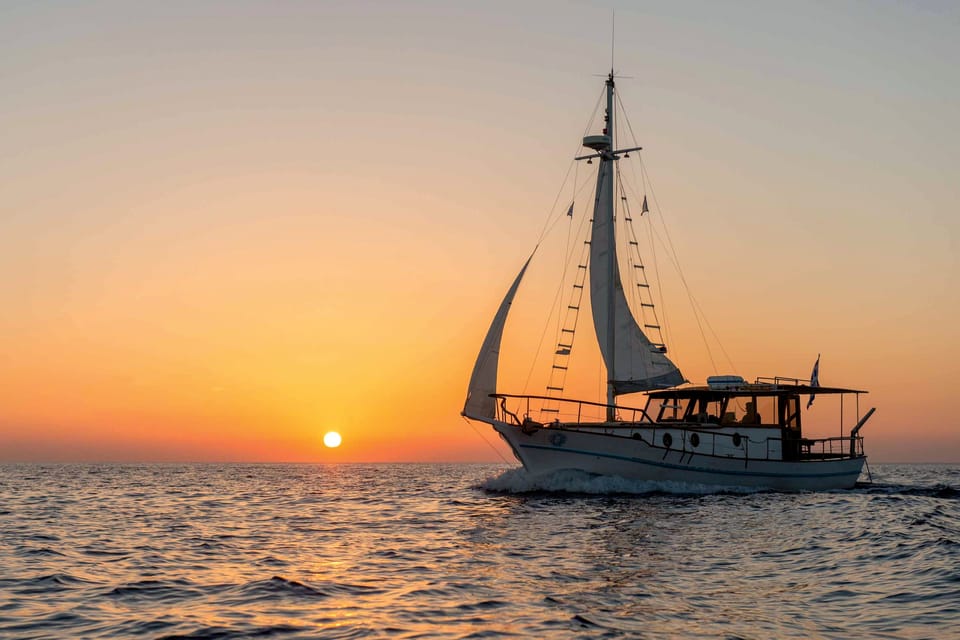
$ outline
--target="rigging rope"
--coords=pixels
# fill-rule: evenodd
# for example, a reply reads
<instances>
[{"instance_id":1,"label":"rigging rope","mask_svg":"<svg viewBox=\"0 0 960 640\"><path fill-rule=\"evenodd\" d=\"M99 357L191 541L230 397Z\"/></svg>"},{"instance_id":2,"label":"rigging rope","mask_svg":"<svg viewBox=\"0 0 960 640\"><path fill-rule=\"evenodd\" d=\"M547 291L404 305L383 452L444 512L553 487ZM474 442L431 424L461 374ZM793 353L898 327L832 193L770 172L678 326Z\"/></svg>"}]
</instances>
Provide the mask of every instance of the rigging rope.
<instances>
[{"instance_id":1,"label":"rigging rope","mask_svg":"<svg viewBox=\"0 0 960 640\"><path fill-rule=\"evenodd\" d=\"M662 294L661 299L664 321L660 322L653 294L650 290L645 267L633 223L633 214L630 209L629 200L623 195L624 214L622 226L628 245L633 247L634 251L626 250L629 270L627 277L631 285L629 296L639 317L645 326L647 338L657 348L665 347L668 342L666 336L666 317ZM626 187L619 163L616 167L616 180L621 193L626 193ZM658 340L651 340L652 335ZM651 332L656 330L656 336ZM651 252L655 259L655 252Z\"/></svg>"},{"instance_id":2,"label":"rigging rope","mask_svg":"<svg viewBox=\"0 0 960 640\"><path fill-rule=\"evenodd\" d=\"M573 165L577 164L577 160L571 160L571 164L568 168L554 201L548 212L546 220L537 241L538 246L541 243L545 236L549 234L556 222L551 223L551 219L555 212L557 203L567 182L568 177ZM600 94L588 121L583 135L585 136L589 130L595 117L605 91L605 89ZM571 155L575 157L582 144L579 142Z\"/></svg>"},{"instance_id":3,"label":"rigging rope","mask_svg":"<svg viewBox=\"0 0 960 640\"><path fill-rule=\"evenodd\" d=\"M709 356L715 374L719 372L703 328L702 324L705 323L731 368L736 372L737 369L712 326L687 281L679 262L679 258L663 216L659 215L660 220L667 242L663 245L670 250L668 256L676 269L687 294L696 321ZM641 159L640 166L646 180L646 184L650 185L651 196L658 212L662 211L659 204L645 165Z\"/></svg>"},{"instance_id":4,"label":"rigging rope","mask_svg":"<svg viewBox=\"0 0 960 640\"><path fill-rule=\"evenodd\" d=\"M654 230L651 220L651 216L647 216L646 226L651 259L651 265L653 269L656 286L656 296L659 300L658 306L661 308L663 317L661 337L664 344L673 344L670 333L670 325L667 314L668 310L664 293L654 237ZM637 201L641 200L634 186L627 183L622 183L632 194ZM672 348L675 353L683 350L673 347ZM645 194L645 182L640 191ZM641 211L641 217L644 213ZM636 179L634 175L634 183ZM632 164L631 168L633 172Z\"/></svg>"},{"instance_id":5,"label":"rigging rope","mask_svg":"<svg viewBox=\"0 0 960 640\"><path fill-rule=\"evenodd\" d=\"M692 289L687 281L680 264L677 252L673 243L664 217L643 159L642 154L637 154L640 158L639 164L644 187L649 187L652 200L657 212L667 240L663 247L670 250L667 254L678 274L686 292L699 330L714 372L718 374L718 369L702 325L704 322L731 368L736 372L737 369L716 332L693 293ZM634 146L639 146L629 118L618 93L615 96L633 140ZM650 227L653 235L657 235L652 223ZM659 273L657 273L659 288Z\"/></svg>"},{"instance_id":6,"label":"rigging rope","mask_svg":"<svg viewBox=\"0 0 960 640\"><path fill-rule=\"evenodd\" d=\"M576 160L572 160L568 167L540 234L537 243L538 247L545 237L551 233L556 225L565 217L566 211L563 211L555 218L557 204L566 186L573 165L578 164ZM553 311L557 304L565 279L566 267L550 307L551 311L546 320L523 387L523 394L527 390L553 316ZM584 130L584 136L589 132L605 93L605 87L599 95ZM578 169L575 173L573 201L575 201L580 192L587 183L578 188L577 183ZM568 248L565 263L568 264L573 254L573 250ZM572 155L576 155L582 145L579 141Z\"/></svg>"},{"instance_id":7,"label":"rigging rope","mask_svg":"<svg viewBox=\"0 0 960 640\"><path fill-rule=\"evenodd\" d=\"M523 394L527 392L541 351L552 319L555 308L558 314L558 323L560 323L558 302L564 285L563 278L558 286L550 307L551 311L546 320L534 355L523 387ZM564 272L568 269L570 262L575 256L574 246L578 243L574 242L569 248L566 254ZM580 222L580 226L574 236L574 240L578 239L583 231L587 218L583 217Z\"/></svg>"},{"instance_id":8,"label":"rigging rope","mask_svg":"<svg viewBox=\"0 0 960 640\"><path fill-rule=\"evenodd\" d=\"M471 421L464 416L461 416L467 424L469 424L473 430L498 456L505 463L509 464L509 462L496 447L486 439L486 438L476 427Z\"/></svg>"}]
</instances>

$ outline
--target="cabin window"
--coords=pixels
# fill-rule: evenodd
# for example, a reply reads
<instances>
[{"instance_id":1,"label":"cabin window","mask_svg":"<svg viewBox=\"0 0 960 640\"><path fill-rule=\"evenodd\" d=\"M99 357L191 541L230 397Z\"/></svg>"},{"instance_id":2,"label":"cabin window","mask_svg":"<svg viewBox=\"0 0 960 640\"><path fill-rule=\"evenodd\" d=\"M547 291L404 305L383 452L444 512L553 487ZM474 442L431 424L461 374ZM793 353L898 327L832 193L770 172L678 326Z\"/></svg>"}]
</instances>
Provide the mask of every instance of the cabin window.
<instances>
[{"instance_id":1,"label":"cabin window","mask_svg":"<svg viewBox=\"0 0 960 640\"><path fill-rule=\"evenodd\" d=\"M727 404L721 419L721 423L726 425L733 424L740 424L748 426L778 424L775 398L771 397L741 397L731 398Z\"/></svg>"},{"instance_id":2,"label":"cabin window","mask_svg":"<svg viewBox=\"0 0 960 640\"><path fill-rule=\"evenodd\" d=\"M720 424L724 406L727 403L723 400L710 400L703 398L692 402L685 417L687 421L703 424Z\"/></svg>"},{"instance_id":3,"label":"cabin window","mask_svg":"<svg viewBox=\"0 0 960 640\"><path fill-rule=\"evenodd\" d=\"M800 429L800 400L799 396L788 396L780 399L780 417L779 424L790 429Z\"/></svg>"},{"instance_id":4,"label":"cabin window","mask_svg":"<svg viewBox=\"0 0 960 640\"><path fill-rule=\"evenodd\" d=\"M689 400L683 400L675 398L659 398L657 399L652 399L648 407L648 415L654 416L657 422L668 421L680 421L685 414L687 405Z\"/></svg>"},{"instance_id":5,"label":"cabin window","mask_svg":"<svg viewBox=\"0 0 960 640\"><path fill-rule=\"evenodd\" d=\"M759 424L768 425L774 425L778 424L776 409L776 398L772 396L760 397L756 399L757 410L759 417Z\"/></svg>"}]
</instances>

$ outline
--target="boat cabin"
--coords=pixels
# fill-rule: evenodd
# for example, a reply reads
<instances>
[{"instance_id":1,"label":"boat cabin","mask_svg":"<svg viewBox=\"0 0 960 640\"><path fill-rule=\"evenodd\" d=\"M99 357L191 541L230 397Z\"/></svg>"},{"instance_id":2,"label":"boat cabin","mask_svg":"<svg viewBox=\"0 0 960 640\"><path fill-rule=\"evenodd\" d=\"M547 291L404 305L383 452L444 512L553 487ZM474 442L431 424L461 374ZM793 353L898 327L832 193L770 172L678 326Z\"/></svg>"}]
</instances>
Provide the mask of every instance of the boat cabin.
<instances>
[{"instance_id":1,"label":"boat cabin","mask_svg":"<svg viewBox=\"0 0 960 640\"><path fill-rule=\"evenodd\" d=\"M776 383L761 382L731 386L698 386L649 392L645 412L651 421L659 423L676 422L714 426L737 424L747 426L775 426L787 429L801 430L801 397L837 394L861 394L865 391L840 388L813 386L797 383L785 384L776 379Z\"/></svg>"},{"instance_id":2,"label":"boat cabin","mask_svg":"<svg viewBox=\"0 0 960 640\"><path fill-rule=\"evenodd\" d=\"M792 378L757 378L753 384L733 375L708 378L708 384L649 391L645 407L612 406L616 419L592 421L585 416L612 407L601 403L527 395L491 394L498 402L496 419L516 425L524 434L532 434L542 429L565 429L641 440L658 449L682 451L686 455L698 455L755 460L803 461L863 458L863 438L857 433L875 410L859 415L859 396L867 392L861 390L811 385L809 381ZM840 411L837 436L808 438L803 436L802 409L815 396L840 395ZM844 434L844 397L854 395L854 412L857 422Z\"/></svg>"},{"instance_id":3,"label":"boat cabin","mask_svg":"<svg viewBox=\"0 0 960 640\"><path fill-rule=\"evenodd\" d=\"M807 381L779 378L759 378L752 384L742 380L713 382L707 385L648 392L644 415L654 426L692 428L699 430L726 430L732 427L741 432L746 429L764 430L766 437L777 437L782 442L784 459L806 458L811 454L810 445L816 441L803 438L801 404L816 396L853 394L857 398L866 391L832 387L811 386Z\"/></svg>"}]
</instances>

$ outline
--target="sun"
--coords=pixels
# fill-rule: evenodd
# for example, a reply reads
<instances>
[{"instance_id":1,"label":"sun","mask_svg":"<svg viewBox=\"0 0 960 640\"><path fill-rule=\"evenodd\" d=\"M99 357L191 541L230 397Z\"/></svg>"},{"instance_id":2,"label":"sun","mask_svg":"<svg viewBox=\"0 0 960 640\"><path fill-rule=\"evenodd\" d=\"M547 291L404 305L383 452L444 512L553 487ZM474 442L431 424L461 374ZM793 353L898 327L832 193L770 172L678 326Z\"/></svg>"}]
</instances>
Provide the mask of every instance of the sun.
<instances>
[{"instance_id":1,"label":"sun","mask_svg":"<svg viewBox=\"0 0 960 640\"><path fill-rule=\"evenodd\" d=\"M334 431L330 431L325 434L323 438L324 445L329 448L335 448L340 446L342 441L342 437L338 432Z\"/></svg>"}]
</instances>

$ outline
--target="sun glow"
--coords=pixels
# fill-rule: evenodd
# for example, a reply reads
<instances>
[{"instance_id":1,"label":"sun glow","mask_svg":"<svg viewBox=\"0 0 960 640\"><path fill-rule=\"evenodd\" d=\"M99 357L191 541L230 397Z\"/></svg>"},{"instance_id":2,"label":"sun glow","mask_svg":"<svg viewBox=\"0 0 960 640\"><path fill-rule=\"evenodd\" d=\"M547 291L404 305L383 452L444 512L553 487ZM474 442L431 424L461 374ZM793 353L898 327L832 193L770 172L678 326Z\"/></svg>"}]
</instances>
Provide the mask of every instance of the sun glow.
<instances>
[{"instance_id":1,"label":"sun glow","mask_svg":"<svg viewBox=\"0 0 960 640\"><path fill-rule=\"evenodd\" d=\"M330 431L325 434L323 438L324 445L329 448L334 448L339 447L342 441L342 437L339 433L334 431Z\"/></svg>"}]
</instances>

